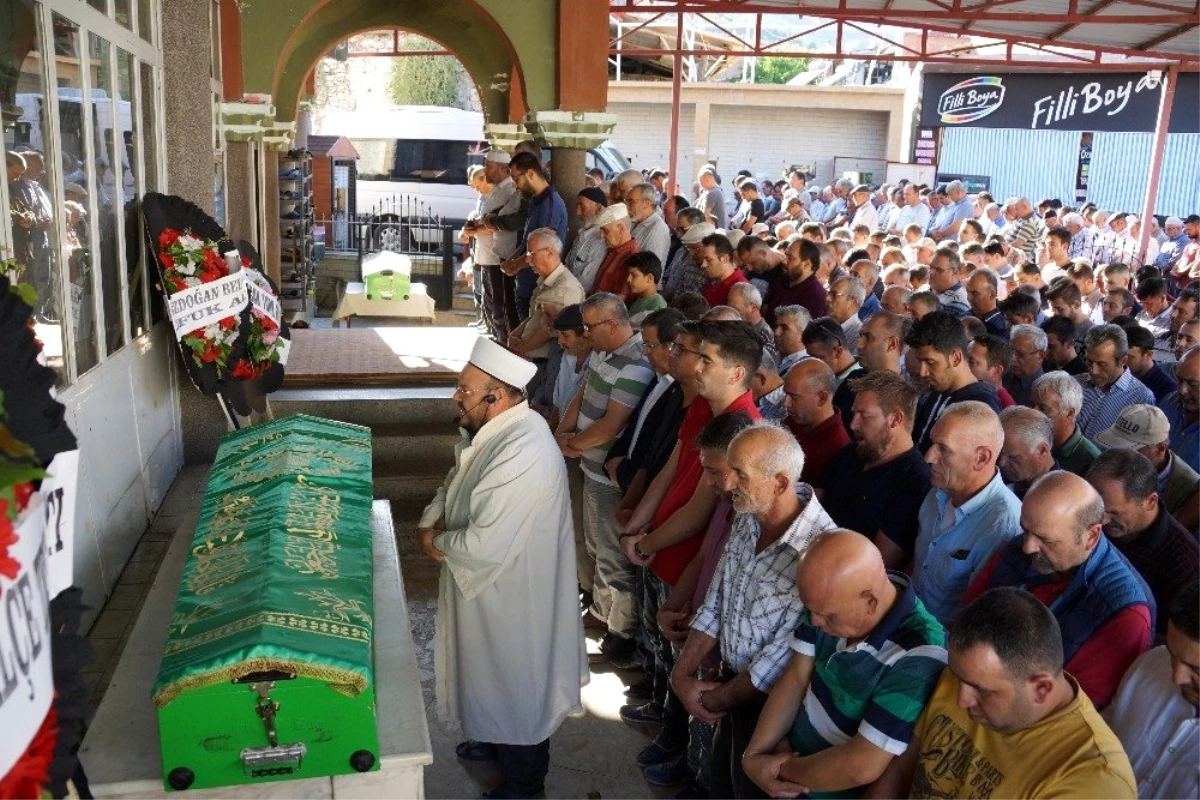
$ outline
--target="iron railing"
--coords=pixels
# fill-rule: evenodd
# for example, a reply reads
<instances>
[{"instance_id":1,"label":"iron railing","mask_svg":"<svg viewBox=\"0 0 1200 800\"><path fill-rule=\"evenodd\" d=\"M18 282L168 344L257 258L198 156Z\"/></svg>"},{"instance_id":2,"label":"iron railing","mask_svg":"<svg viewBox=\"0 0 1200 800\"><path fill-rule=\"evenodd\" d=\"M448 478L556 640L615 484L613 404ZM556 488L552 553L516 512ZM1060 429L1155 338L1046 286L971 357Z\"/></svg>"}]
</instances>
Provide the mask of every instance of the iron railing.
<instances>
[{"instance_id":1,"label":"iron railing","mask_svg":"<svg viewBox=\"0 0 1200 800\"><path fill-rule=\"evenodd\" d=\"M413 260L412 281L424 283L438 310L449 310L453 303L453 283L456 270L456 241L453 226L435 214L420 199L398 194L367 211L354 213L335 212L331 219L318 219L316 224L325 226L327 251L332 253L355 254L360 268L364 257L385 250L407 255Z\"/></svg>"}]
</instances>

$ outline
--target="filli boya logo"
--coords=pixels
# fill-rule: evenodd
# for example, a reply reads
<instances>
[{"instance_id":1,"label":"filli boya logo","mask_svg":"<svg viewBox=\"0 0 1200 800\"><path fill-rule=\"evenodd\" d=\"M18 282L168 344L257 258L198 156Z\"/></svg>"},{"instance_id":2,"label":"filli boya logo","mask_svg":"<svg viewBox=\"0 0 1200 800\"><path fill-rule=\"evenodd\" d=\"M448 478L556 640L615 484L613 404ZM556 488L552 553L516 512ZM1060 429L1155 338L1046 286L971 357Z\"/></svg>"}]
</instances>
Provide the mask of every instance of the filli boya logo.
<instances>
[{"instance_id":1,"label":"filli boya logo","mask_svg":"<svg viewBox=\"0 0 1200 800\"><path fill-rule=\"evenodd\" d=\"M964 124L976 121L994 112L1002 105L1005 95L1005 89L1002 78L986 76L967 79L952 86L941 94L938 103L938 112L943 123L954 125Z\"/></svg>"}]
</instances>

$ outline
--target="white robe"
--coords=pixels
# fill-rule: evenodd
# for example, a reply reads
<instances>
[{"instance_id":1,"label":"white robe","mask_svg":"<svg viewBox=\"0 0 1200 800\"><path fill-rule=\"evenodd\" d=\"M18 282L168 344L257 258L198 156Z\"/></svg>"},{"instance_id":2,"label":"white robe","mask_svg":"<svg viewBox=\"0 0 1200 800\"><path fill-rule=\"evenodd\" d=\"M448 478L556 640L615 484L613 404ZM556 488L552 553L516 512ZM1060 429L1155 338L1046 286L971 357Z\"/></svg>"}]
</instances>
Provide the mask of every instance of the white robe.
<instances>
[{"instance_id":1,"label":"white robe","mask_svg":"<svg viewBox=\"0 0 1200 800\"><path fill-rule=\"evenodd\" d=\"M465 434L455 449L456 464L421 517L421 527L432 527L444 514L446 530L433 541L446 555L440 579L435 658L435 680L439 714L460 723L471 740L514 745L535 745L548 738L568 715L583 714L580 689L588 681L589 671L579 611L573 519L564 460L544 419L523 403L491 419L471 441Z\"/></svg>"}]
</instances>

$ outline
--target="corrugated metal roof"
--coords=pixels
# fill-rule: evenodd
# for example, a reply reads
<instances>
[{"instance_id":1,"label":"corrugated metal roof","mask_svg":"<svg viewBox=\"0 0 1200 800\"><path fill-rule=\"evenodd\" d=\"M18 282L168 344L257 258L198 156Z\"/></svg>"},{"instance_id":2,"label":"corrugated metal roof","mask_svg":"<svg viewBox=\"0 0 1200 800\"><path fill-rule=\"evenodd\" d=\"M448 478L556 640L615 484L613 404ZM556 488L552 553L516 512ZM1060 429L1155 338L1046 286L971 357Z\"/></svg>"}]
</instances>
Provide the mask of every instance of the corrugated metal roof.
<instances>
[{"instance_id":1,"label":"corrugated metal roof","mask_svg":"<svg viewBox=\"0 0 1200 800\"><path fill-rule=\"evenodd\" d=\"M1173 60L1183 56L1193 65L1200 61L1200 11L1195 0L612 0L612 11L654 12L669 9L701 13L752 13L785 14L843 19L863 23L923 28L983 36L1013 37L1045 43L1094 47Z\"/></svg>"}]
</instances>

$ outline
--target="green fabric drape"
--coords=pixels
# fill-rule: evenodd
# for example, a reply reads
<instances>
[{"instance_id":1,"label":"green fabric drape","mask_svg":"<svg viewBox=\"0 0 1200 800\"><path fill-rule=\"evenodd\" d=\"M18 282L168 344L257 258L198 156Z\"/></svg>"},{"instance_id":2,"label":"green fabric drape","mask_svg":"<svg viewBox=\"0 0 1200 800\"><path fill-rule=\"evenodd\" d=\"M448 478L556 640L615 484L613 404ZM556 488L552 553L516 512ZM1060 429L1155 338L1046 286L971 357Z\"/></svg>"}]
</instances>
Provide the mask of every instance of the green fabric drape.
<instances>
[{"instance_id":1,"label":"green fabric drape","mask_svg":"<svg viewBox=\"0 0 1200 800\"><path fill-rule=\"evenodd\" d=\"M355 696L372 683L373 567L370 515L372 499L371 436L369 429L308 416L294 416L225 435L209 477L199 523L188 556L154 691L154 701L161 708L182 692L266 670L280 670L327 681L335 690Z\"/></svg>"}]
</instances>

